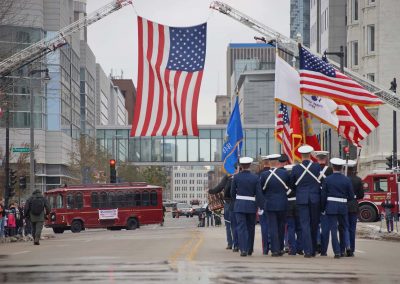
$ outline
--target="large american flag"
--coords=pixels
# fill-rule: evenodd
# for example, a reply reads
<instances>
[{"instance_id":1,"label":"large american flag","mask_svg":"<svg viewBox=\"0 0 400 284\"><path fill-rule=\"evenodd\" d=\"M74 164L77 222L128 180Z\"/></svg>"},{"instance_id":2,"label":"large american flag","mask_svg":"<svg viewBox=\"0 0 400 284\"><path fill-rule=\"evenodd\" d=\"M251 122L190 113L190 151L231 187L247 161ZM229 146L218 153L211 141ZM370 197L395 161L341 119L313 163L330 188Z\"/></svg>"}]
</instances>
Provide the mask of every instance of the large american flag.
<instances>
[{"instance_id":1,"label":"large american flag","mask_svg":"<svg viewBox=\"0 0 400 284\"><path fill-rule=\"evenodd\" d=\"M169 27L138 17L138 72L137 97L132 125L131 136L167 136L190 135L198 136L197 115L198 101L206 54L206 23L190 27Z\"/></svg>"},{"instance_id":2,"label":"large american flag","mask_svg":"<svg viewBox=\"0 0 400 284\"><path fill-rule=\"evenodd\" d=\"M342 105L338 104L337 114L339 121L338 131L341 136L345 138L353 144L357 146L361 147L360 142L368 136L373 130L379 126L379 124L371 114L367 111L366 107L353 105L353 106L346 104Z\"/></svg>"},{"instance_id":3,"label":"large american flag","mask_svg":"<svg viewBox=\"0 0 400 284\"><path fill-rule=\"evenodd\" d=\"M304 48L300 46L300 94L306 94L327 97L341 103L354 104L368 106L379 105L383 103L377 96L364 89L361 85L351 79L333 68L333 66L312 54Z\"/></svg>"},{"instance_id":4,"label":"large american flag","mask_svg":"<svg viewBox=\"0 0 400 284\"><path fill-rule=\"evenodd\" d=\"M281 142L283 153L287 155L291 163L293 162L292 147L292 140L291 135L292 131L291 130L288 109L286 105L281 103L279 109L277 116L276 125L276 136L279 142Z\"/></svg>"}]
</instances>

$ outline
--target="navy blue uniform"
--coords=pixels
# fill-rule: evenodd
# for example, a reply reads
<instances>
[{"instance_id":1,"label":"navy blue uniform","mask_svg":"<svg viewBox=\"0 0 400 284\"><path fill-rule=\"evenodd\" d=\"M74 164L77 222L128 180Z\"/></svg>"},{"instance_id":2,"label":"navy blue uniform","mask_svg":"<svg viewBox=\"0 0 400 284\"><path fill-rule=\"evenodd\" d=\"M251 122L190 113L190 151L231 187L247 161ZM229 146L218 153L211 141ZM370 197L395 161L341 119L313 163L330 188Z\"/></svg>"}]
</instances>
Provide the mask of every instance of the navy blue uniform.
<instances>
[{"instance_id":1,"label":"navy blue uniform","mask_svg":"<svg viewBox=\"0 0 400 284\"><path fill-rule=\"evenodd\" d=\"M317 239L319 238L319 239L321 246L321 255L326 255L329 243L329 227L328 218L325 214L321 214L320 219L321 226L321 230L322 231L318 230ZM321 166L321 172L319 176L321 181L321 187L322 189L322 184L325 178L333 173L333 171L331 167L323 165L319 165Z\"/></svg>"},{"instance_id":2,"label":"navy blue uniform","mask_svg":"<svg viewBox=\"0 0 400 284\"><path fill-rule=\"evenodd\" d=\"M259 177L244 169L243 171L235 175L232 182L231 196L235 201L234 208L237 224L237 229L239 245L239 248L242 253L252 254L254 247L254 238L257 207L262 207L263 201L260 184Z\"/></svg>"},{"instance_id":3,"label":"navy blue uniform","mask_svg":"<svg viewBox=\"0 0 400 284\"><path fill-rule=\"evenodd\" d=\"M270 246L270 240L268 224L267 215L266 211L264 211L263 214L259 215L259 223L261 228L262 246L262 250L264 255L268 255ZM263 172L269 171L270 167L265 167L260 171L259 176L261 176Z\"/></svg>"},{"instance_id":4,"label":"navy blue uniform","mask_svg":"<svg viewBox=\"0 0 400 284\"><path fill-rule=\"evenodd\" d=\"M303 249L302 247L301 230L299 216L296 205L296 193L294 189L287 195L288 201L288 207L286 216L287 224L287 239L289 250L289 255L296 255L297 252L301 253Z\"/></svg>"},{"instance_id":5,"label":"navy blue uniform","mask_svg":"<svg viewBox=\"0 0 400 284\"><path fill-rule=\"evenodd\" d=\"M349 227L348 218L348 214L347 201L350 201L354 199L354 193L350 179L340 173L335 172L324 180L321 199L322 203L322 209L327 215L331 234L333 251L335 255L340 255L341 253L340 245L338 239L337 233L338 229L338 225L343 226L345 247L349 248L350 245L348 225Z\"/></svg>"},{"instance_id":6,"label":"navy blue uniform","mask_svg":"<svg viewBox=\"0 0 400 284\"><path fill-rule=\"evenodd\" d=\"M271 239L271 250L274 255L279 254L283 248L285 223L287 207L287 193L289 190L289 183L290 177L286 170L282 169L272 169L269 171L263 172L260 178L262 188L265 201L264 209L267 213L267 217Z\"/></svg>"},{"instance_id":7,"label":"navy blue uniform","mask_svg":"<svg viewBox=\"0 0 400 284\"><path fill-rule=\"evenodd\" d=\"M349 177L352 183L353 189L355 195L354 196L355 199L351 201L348 201L347 205L348 207L349 228L350 248L353 254L355 250L356 224L357 226L358 204L358 199L362 199L364 198L364 194L362 182L361 178L355 175ZM345 248L341 248L343 252Z\"/></svg>"},{"instance_id":8,"label":"navy blue uniform","mask_svg":"<svg viewBox=\"0 0 400 284\"><path fill-rule=\"evenodd\" d=\"M320 171L320 165L309 160L304 160L301 164L308 169L309 173L299 164L293 167L291 174L292 187L296 190L296 203L298 210L302 235L302 242L305 255L308 256L315 255L317 243L317 233L320 215L320 182L317 181Z\"/></svg>"}]
</instances>

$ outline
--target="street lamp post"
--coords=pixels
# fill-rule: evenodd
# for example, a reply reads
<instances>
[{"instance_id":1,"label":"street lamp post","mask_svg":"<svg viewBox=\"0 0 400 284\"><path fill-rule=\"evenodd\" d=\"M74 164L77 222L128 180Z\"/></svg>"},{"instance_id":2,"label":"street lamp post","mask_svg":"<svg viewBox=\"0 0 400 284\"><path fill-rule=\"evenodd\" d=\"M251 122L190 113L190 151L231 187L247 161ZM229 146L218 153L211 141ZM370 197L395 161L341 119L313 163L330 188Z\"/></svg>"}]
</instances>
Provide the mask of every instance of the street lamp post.
<instances>
[{"instance_id":1,"label":"street lamp post","mask_svg":"<svg viewBox=\"0 0 400 284\"><path fill-rule=\"evenodd\" d=\"M397 128L397 114L395 110L393 110L393 153L392 164L392 168L394 168L397 170ZM395 77L391 83L391 85L390 90L396 93L397 87L396 79Z\"/></svg>"},{"instance_id":2,"label":"street lamp post","mask_svg":"<svg viewBox=\"0 0 400 284\"><path fill-rule=\"evenodd\" d=\"M34 150L34 110L35 98L32 86L32 76L37 73L45 73L45 77L43 78L45 81L49 81L50 79L49 75L49 71L46 67L46 69L39 69L31 70L28 75L30 78L30 132L30 190L32 193L35 189L35 166L34 159L35 161Z\"/></svg>"}]
</instances>

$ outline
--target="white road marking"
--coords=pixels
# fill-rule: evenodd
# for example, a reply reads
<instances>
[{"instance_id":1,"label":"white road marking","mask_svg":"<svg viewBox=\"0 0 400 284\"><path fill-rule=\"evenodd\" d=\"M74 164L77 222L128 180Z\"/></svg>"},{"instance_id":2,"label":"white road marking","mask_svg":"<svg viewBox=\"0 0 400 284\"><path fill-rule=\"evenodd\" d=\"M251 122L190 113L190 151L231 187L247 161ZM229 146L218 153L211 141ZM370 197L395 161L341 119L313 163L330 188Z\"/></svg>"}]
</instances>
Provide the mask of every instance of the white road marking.
<instances>
[{"instance_id":1,"label":"white road marking","mask_svg":"<svg viewBox=\"0 0 400 284\"><path fill-rule=\"evenodd\" d=\"M22 251L14 253L11 255L16 255L32 252L30 251Z\"/></svg>"}]
</instances>

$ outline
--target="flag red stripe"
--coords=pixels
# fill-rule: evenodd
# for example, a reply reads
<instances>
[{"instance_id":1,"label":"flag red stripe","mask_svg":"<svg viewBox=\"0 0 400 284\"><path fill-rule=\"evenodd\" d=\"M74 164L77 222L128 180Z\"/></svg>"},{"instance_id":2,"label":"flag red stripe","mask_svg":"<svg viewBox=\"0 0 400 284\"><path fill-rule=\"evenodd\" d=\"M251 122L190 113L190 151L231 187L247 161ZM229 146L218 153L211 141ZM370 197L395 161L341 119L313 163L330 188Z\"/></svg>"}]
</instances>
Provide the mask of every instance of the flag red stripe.
<instances>
[{"instance_id":1,"label":"flag red stripe","mask_svg":"<svg viewBox=\"0 0 400 284\"><path fill-rule=\"evenodd\" d=\"M197 123L197 117L198 103L200 91L201 84L203 75L203 71L199 71L196 82L194 90L194 93L192 103L192 112L191 110L192 118L191 116L192 122L192 128L193 132L192 135L194 136L198 136L199 134Z\"/></svg>"},{"instance_id":2,"label":"flag red stripe","mask_svg":"<svg viewBox=\"0 0 400 284\"><path fill-rule=\"evenodd\" d=\"M371 130L363 121L352 107L346 106L346 107L351 115L352 115L354 119L361 128L368 134L372 131Z\"/></svg>"},{"instance_id":3,"label":"flag red stripe","mask_svg":"<svg viewBox=\"0 0 400 284\"><path fill-rule=\"evenodd\" d=\"M182 94L181 103L181 110L186 110L186 108L187 96L189 87L193 74L192 72L189 72L186 77L185 80ZM184 135L188 135L187 128L186 117L186 113L184 112L182 112L182 123L183 125L182 130L182 134Z\"/></svg>"},{"instance_id":4,"label":"flag red stripe","mask_svg":"<svg viewBox=\"0 0 400 284\"><path fill-rule=\"evenodd\" d=\"M165 72L164 76L164 80L167 90L166 89L167 93L167 120L163 130L162 133L163 136L166 136L171 125L172 115L172 107L170 97L171 99L171 91L169 82L170 74L170 70L167 69Z\"/></svg>"},{"instance_id":5,"label":"flag red stripe","mask_svg":"<svg viewBox=\"0 0 400 284\"><path fill-rule=\"evenodd\" d=\"M159 129L163 115L163 110L165 106L163 105L164 91L162 83L161 72L160 67L163 59L164 49L164 26L162 25L158 25L159 44L158 48L158 52L156 66L156 74L158 79L159 89L159 97L158 108L157 117L154 128L151 135L155 136Z\"/></svg>"},{"instance_id":6,"label":"flag red stripe","mask_svg":"<svg viewBox=\"0 0 400 284\"><path fill-rule=\"evenodd\" d=\"M176 136L179 128L181 118L178 106L178 100L177 102L179 81L182 71L176 71L174 79L174 110L176 114L176 119L174 128L172 134L174 136Z\"/></svg>"},{"instance_id":7,"label":"flag red stripe","mask_svg":"<svg viewBox=\"0 0 400 284\"><path fill-rule=\"evenodd\" d=\"M147 131L149 126L150 118L152 114L152 110L154 97L154 86L155 80L154 75L154 71L151 65L151 61L153 53L153 23L149 21L147 22L148 36L148 42L146 58L149 63L149 67L148 70L149 74L148 96L145 122L142 129L141 134L141 136L146 136Z\"/></svg>"},{"instance_id":8,"label":"flag red stripe","mask_svg":"<svg viewBox=\"0 0 400 284\"><path fill-rule=\"evenodd\" d=\"M371 123L376 127L380 126L379 125L378 121L376 121L374 117L369 113L365 107L361 107L359 108L360 110L363 114L369 121Z\"/></svg>"},{"instance_id":9,"label":"flag red stripe","mask_svg":"<svg viewBox=\"0 0 400 284\"><path fill-rule=\"evenodd\" d=\"M138 124L133 123L139 121L140 111L142 99L143 79L143 21L142 17L138 17L138 78L137 91L137 95L134 113L134 116L132 124L131 136L135 136Z\"/></svg>"},{"instance_id":10,"label":"flag red stripe","mask_svg":"<svg viewBox=\"0 0 400 284\"><path fill-rule=\"evenodd\" d=\"M300 87L300 93L303 94L307 94L312 95L329 97L330 98L337 101L340 101L348 103L349 101L349 99L343 96L335 94L332 94L327 88L327 91L320 91L304 87ZM371 105L371 101L370 100L366 100L358 99L355 101L351 101L354 102L355 102L359 104L367 105Z\"/></svg>"}]
</instances>

